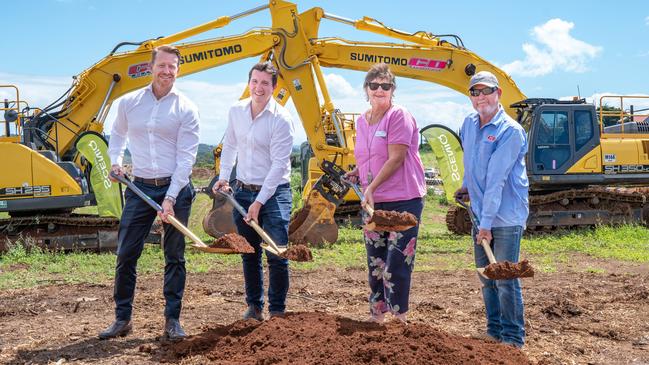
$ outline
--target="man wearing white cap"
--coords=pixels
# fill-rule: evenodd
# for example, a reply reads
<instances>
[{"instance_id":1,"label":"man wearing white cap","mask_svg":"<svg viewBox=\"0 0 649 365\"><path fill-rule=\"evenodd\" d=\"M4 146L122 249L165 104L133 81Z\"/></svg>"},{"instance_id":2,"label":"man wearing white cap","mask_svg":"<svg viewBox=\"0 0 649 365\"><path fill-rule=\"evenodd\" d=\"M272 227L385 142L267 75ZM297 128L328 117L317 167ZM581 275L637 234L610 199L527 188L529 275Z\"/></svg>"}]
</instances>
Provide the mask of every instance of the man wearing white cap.
<instances>
[{"instance_id":1,"label":"man wearing white cap","mask_svg":"<svg viewBox=\"0 0 649 365\"><path fill-rule=\"evenodd\" d=\"M475 262L477 267L486 267L489 263L483 248L479 243L485 240L490 243L497 261L518 262L519 258L521 237L525 227L529 211L528 204L528 182L525 164L527 149L526 133L520 125L506 114L499 100L502 93L495 75L486 71L480 71L471 78L469 86L470 101L476 111L465 118L460 132L464 153L464 161L465 173L462 187L455 194L464 198L468 194L478 227L473 227ZM518 347L523 347L525 338L523 301L519 279L509 280L488 280L480 277L487 318L487 336L494 340Z\"/></svg>"}]
</instances>

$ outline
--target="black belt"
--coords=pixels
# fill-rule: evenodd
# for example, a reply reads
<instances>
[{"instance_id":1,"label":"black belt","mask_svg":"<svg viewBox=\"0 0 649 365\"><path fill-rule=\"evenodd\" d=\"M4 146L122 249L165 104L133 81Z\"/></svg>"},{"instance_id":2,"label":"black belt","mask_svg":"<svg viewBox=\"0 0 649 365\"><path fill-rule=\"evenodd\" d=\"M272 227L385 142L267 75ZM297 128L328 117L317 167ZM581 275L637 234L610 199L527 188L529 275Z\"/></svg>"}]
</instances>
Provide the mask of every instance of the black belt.
<instances>
[{"instance_id":1,"label":"black belt","mask_svg":"<svg viewBox=\"0 0 649 365\"><path fill-rule=\"evenodd\" d=\"M262 185L246 184L238 180L236 180L236 186L239 188L254 192L258 192L262 189Z\"/></svg>"},{"instance_id":2,"label":"black belt","mask_svg":"<svg viewBox=\"0 0 649 365\"><path fill-rule=\"evenodd\" d=\"M137 182L149 185L158 186L165 186L170 184L171 182L171 177L153 178L143 178L135 176L134 175L133 179L136 183Z\"/></svg>"}]
</instances>

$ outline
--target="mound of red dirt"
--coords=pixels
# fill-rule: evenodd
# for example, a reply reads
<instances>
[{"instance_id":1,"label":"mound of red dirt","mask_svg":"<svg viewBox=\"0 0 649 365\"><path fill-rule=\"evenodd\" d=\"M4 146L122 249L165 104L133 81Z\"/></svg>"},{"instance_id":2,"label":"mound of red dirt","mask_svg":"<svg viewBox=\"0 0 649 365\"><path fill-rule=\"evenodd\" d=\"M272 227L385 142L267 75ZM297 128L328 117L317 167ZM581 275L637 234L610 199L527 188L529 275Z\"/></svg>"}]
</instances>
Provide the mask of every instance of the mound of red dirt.
<instances>
[{"instance_id":1,"label":"mound of red dirt","mask_svg":"<svg viewBox=\"0 0 649 365\"><path fill-rule=\"evenodd\" d=\"M485 269L484 273L488 278L496 280L509 280L517 278L530 277L534 277L534 269L526 259L518 263L513 263L508 261L498 262L493 264L489 264Z\"/></svg>"},{"instance_id":2,"label":"mound of red dirt","mask_svg":"<svg viewBox=\"0 0 649 365\"><path fill-rule=\"evenodd\" d=\"M403 212L380 210L375 210L370 220L370 223L374 223L378 226L413 226L418 223L417 218L411 213L407 212Z\"/></svg>"},{"instance_id":3,"label":"mound of red dirt","mask_svg":"<svg viewBox=\"0 0 649 365\"><path fill-rule=\"evenodd\" d=\"M279 256L295 261L300 262L314 261L311 250L305 245L298 244L289 246L287 250Z\"/></svg>"},{"instance_id":4,"label":"mound of red dirt","mask_svg":"<svg viewBox=\"0 0 649 365\"><path fill-rule=\"evenodd\" d=\"M338 316L317 312L313 313L290 313L283 317L275 317L262 323L253 320L239 321L227 326L218 326L178 343L166 344L164 348L166 361L173 361L190 356L200 356L201 363L216 364L399 364L442 364L446 365L461 364L531 364L525 354L513 347L472 338L465 338L442 332L426 325L414 323L406 325L398 321L390 322L385 325L368 322L361 322Z\"/></svg>"},{"instance_id":5,"label":"mound of red dirt","mask_svg":"<svg viewBox=\"0 0 649 365\"><path fill-rule=\"evenodd\" d=\"M243 236L239 235L235 233L229 233L222 236L213 242L209 247L222 248L227 248L231 249L235 252L240 253L254 253L254 249Z\"/></svg>"}]
</instances>

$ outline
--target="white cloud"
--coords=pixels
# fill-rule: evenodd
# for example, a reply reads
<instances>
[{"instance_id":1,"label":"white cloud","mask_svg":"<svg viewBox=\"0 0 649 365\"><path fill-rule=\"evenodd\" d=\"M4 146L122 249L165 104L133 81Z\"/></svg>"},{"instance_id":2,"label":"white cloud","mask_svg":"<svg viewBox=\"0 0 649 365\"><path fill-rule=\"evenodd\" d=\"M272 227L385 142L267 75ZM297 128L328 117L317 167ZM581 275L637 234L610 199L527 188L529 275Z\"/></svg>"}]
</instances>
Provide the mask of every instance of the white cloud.
<instances>
[{"instance_id":1,"label":"white cloud","mask_svg":"<svg viewBox=\"0 0 649 365\"><path fill-rule=\"evenodd\" d=\"M336 74L331 73L324 76L327 88L332 98L339 97L357 97L361 95L361 89L358 90L351 85L343 76Z\"/></svg>"},{"instance_id":2,"label":"white cloud","mask_svg":"<svg viewBox=\"0 0 649 365\"><path fill-rule=\"evenodd\" d=\"M525 43L522 47L526 55L525 60L517 60L502 66L505 71L512 75L528 76L532 77L545 75L557 70L576 72L585 72L588 68L586 63L601 53L602 47L592 45L575 38L569 33L574 27L574 23L555 18L539 26L535 26L531 33L534 43Z\"/></svg>"},{"instance_id":3,"label":"white cloud","mask_svg":"<svg viewBox=\"0 0 649 365\"><path fill-rule=\"evenodd\" d=\"M17 86L19 90L19 96L20 100L26 101L30 107L45 107L60 97L72 84L72 79L68 77L54 77L23 75L19 75L0 73L0 84L6 85L8 84ZM0 91L0 97L3 101L6 98L14 100L16 96L14 91L8 88L2 88Z\"/></svg>"},{"instance_id":4,"label":"white cloud","mask_svg":"<svg viewBox=\"0 0 649 365\"><path fill-rule=\"evenodd\" d=\"M648 15L645 19L645 23L648 27L649 25L649 17Z\"/></svg>"},{"instance_id":5,"label":"white cloud","mask_svg":"<svg viewBox=\"0 0 649 365\"><path fill-rule=\"evenodd\" d=\"M649 95L644 93L633 93L627 94L611 92L599 92L586 97L585 98L588 103L595 104L598 108L601 101L606 105L619 108L621 105L620 100L622 99L614 96L627 95L639 96L637 97L625 97L623 100L624 109L628 111L632 105L635 111L645 109L640 113L645 114L649 114L647 110L649 107ZM569 100L573 97L566 97L562 100ZM605 97L610 96L612 97Z\"/></svg>"}]
</instances>

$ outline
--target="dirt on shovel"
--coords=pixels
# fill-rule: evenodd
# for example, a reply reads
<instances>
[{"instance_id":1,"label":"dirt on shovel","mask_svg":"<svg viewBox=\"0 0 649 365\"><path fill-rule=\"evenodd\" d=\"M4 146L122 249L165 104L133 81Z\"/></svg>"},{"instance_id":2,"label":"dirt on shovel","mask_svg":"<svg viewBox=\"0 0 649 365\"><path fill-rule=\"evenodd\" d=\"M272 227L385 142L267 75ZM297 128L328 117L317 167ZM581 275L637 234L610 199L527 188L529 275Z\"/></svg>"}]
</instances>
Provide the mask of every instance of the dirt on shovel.
<instances>
[{"instance_id":1,"label":"dirt on shovel","mask_svg":"<svg viewBox=\"0 0 649 365\"><path fill-rule=\"evenodd\" d=\"M417 225L418 221L416 217L412 213L382 210L374 210L368 223L367 226L370 230L377 231L404 231Z\"/></svg>"},{"instance_id":2,"label":"dirt on shovel","mask_svg":"<svg viewBox=\"0 0 649 365\"><path fill-rule=\"evenodd\" d=\"M311 251L306 245L299 244L289 246L287 250L283 252L280 256L287 259L294 261L301 262L313 261L313 257Z\"/></svg>"},{"instance_id":3,"label":"dirt on shovel","mask_svg":"<svg viewBox=\"0 0 649 365\"><path fill-rule=\"evenodd\" d=\"M495 280L509 280L517 278L532 277L534 276L534 269L526 259L518 263L513 263L508 261L498 262L493 264L489 264L484 270L484 275L490 279Z\"/></svg>"},{"instance_id":4,"label":"dirt on shovel","mask_svg":"<svg viewBox=\"0 0 649 365\"><path fill-rule=\"evenodd\" d=\"M255 253L254 249L243 236L239 235L235 233L229 233L222 236L213 242L209 247L215 248L219 248L230 249L236 253Z\"/></svg>"}]
</instances>

